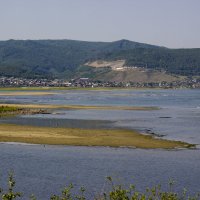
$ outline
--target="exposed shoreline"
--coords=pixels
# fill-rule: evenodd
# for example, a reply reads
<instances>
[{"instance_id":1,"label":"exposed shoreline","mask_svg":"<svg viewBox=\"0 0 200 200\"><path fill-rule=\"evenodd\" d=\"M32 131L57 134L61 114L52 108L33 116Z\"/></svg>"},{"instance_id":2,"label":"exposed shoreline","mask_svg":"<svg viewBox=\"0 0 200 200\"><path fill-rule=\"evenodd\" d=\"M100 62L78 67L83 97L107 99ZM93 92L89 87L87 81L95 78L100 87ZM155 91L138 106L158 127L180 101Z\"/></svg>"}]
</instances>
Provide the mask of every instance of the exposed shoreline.
<instances>
[{"instance_id":1,"label":"exposed shoreline","mask_svg":"<svg viewBox=\"0 0 200 200\"><path fill-rule=\"evenodd\" d=\"M136 131L127 130L119 129L106 130L98 129L90 129L68 128L59 128L39 127L19 125L7 124L0 124L0 142L17 142L35 144L63 145L78 146L98 146L121 147L133 148L156 149L166 149L187 148L194 147L194 145L179 141L172 141L163 139L159 139L149 135L143 135Z\"/></svg>"},{"instance_id":2,"label":"exposed shoreline","mask_svg":"<svg viewBox=\"0 0 200 200\"><path fill-rule=\"evenodd\" d=\"M140 111L138 110L144 111L153 110L157 110L160 108L152 106L150 107L140 106L142 107L136 106L104 106L82 105L65 105L41 104L28 104L24 105L18 104L0 104L0 106L5 106L9 107L10 106L18 108L22 108L37 109L72 109L81 109L98 110L133 110Z\"/></svg>"},{"instance_id":3,"label":"exposed shoreline","mask_svg":"<svg viewBox=\"0 0 200 200\"><path fill-rule=\"evenodd\" d=\"M168 88L164 87L160 88L161 87L92 87L94 88L90 87L0 87L0 92L4 92L6 91L10 92L27 91L53 91L58 90L65 91L78 90L100 91L120 90L171 90L176 90L193 89L191 88L172 88Z\"/></svg>"},{"instance_id":4,"label":"exposed shoreline","mask_svg":"<svg viewBox=\"0 0 200 200\"><path fill-rule=\"evenodd\" d=\"M49 92L44 92L42 91L43 92L37 91L27 91L29 90L25 91L11 91L13 90L8 91L0 90L0 96L43 96L56 94L57 93Z\"/></svg>"},{"instance_id":5,"label":"exposed shoreline","mask_svg":"<svg viewBox=\"0 0 200 200\"><path fill-rule=\"evenodd\" d=\"M152 135L144 135L136 131L123 129L91 129L69 128L60 128L44 127L21 125L4 124L0 124L0 142L18 142L34 144L66 145L79 146L100 146L119 147L136 148L155 149L159 148L164 149L189 148L193 148L196 146L185 142L168 140L164 139L157 138ZM143 107L121 106L96 106L90 105L86 106L82 105L56 105L34 104L25 105L19 104L0 104L1 108L3 112L0 113L0 116L10 115L33 114L50 114L52 111L52 109L77 109L116 110L139 110L143 111L154 110L160 109L156 107Z\"/></svg>"}]
</instances>

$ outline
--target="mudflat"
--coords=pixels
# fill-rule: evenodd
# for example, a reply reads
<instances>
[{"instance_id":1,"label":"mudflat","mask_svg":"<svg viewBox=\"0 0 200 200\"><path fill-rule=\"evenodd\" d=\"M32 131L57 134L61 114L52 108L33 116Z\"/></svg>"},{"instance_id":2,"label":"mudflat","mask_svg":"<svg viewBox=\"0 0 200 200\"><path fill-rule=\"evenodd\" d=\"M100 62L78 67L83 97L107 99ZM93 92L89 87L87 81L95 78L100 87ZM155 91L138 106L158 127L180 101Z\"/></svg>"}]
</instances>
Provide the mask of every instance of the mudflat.
<instances>
[{"instance_id":1,"label":"mudflat","mask_svg":"<svg viewBox=\"0 0 200 200\"><path fill-rule=\"evenodd\" d=\"M7 124L0 124L0 142L15 142L26 143L39 144L62 145L85 146L98 146L121 147L139 148L152 149L160 148L164 149L185 148L189 148L194 145L179 141L174 141L159 139L149 135L143 135L136 131L119 129L108 130L96 129L90 129L68 128L57 128L41 127L27 126Z\"/></svg>"},{"instance_id":2,"label":"mudflat","mask_svg":"<svg viewBox=\"0 0 200 200\"><path fill-rule=\"evenodd\" d=\"M141 111L150 110L156 110L160 108L156 107L152 107L136 106L103 106L83 105L64 105L46 104L27 104L23 105L19 104L0 104L0 106L10 107L8 106L10 106L18 108L26 108L47 109L60 109L58 108L67 109L86 109L103 110L143 110Z\"/></svg>"}]
</instances>

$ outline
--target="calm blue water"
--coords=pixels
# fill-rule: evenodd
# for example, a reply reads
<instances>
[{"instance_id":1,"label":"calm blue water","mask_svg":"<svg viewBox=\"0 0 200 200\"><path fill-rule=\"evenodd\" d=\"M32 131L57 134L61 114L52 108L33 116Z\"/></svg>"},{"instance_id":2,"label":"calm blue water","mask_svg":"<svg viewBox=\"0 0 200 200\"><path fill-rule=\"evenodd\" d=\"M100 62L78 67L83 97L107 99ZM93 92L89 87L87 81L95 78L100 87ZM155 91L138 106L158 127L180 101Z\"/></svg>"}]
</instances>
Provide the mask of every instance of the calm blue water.
<instances>
[{"instance_id":1,"label":"calm blue water","mask_svg":"<svg viewBox=\"0 0 200 200\"><path fill-rule=\"evenodd\" d=\"M16 176L18 190L25 191L25 200L30 193L35 193L38 199L47 199L52 192L58 193L59 189L66 184L72 182L77 186L84 185L92 190L88 195L90 200L97 192L102 191L108 187L105 181L105 176L111 176L115 178L118 183L126 184L135 183L141 190L147 186L161 183L165 186L171 177L177 182L177 191L186 186L192 193L200 190L200 150L181 150L177 151L157 150L130 149L122 148L112 148L51 146L35 145L5 144L0 144L0 173L2 177L0 180L5 179L8 171L13 170ZM24 116L12 119L0 119L1 123L11 122L28 124L35 123L35 125L41 123L54 126L58 125L68 127L75 125L82 127L86 124L91 128L100 127L104 128L106 127L111 128L115 127L135 129L139 130L144 133L148 130L162 135L166 138L181 140L193 143L200 144L200 90L118 90L112 91L57 91L58 94L50 96L19 96L15 97L7 96L0 96L0 102L16 103L57 104L98 105L117 105L140 106L157 106L162 109L154 111L129 111L77 110L57 110L54 114L46 115Z\"/></svg>"},{"instance_id":2,"label":"calm blue water","mask_svg":"<svg viewBox=\"0 0 200 200\"><path fill-rule=\"evenodd\" d=\"M170 178L176 181L176 190L180 191L185 186L191 193L200 191L200 154L199 150L181 150L177 151L155 150L129 149L123 149L88 147L66 147L35 145L36 146L11 144L0 144L1 159L0 166L0 171L3 176L0 180L5 180L7 172L10 170L14 170L17 183L17 190L25 192L25 200L31 193L35 193L38 199L48 199L50 193L58 193L63 186L72 182L77 188L83 185L89 190L90 190L88 195L90 200L96 194L107 189L108 185L105 180L105 176L112 176L116 183L127 185L130 183L136 184L139 190L141 190L149 186L160 184L161 183L165 189Z\"/></svg>"},{"instance_id":3,"label":"calm blue water","mask_svg":"<svg viewBox=\"0 0 200 200\"><path fill-rule=\"evenodd\" d=\"M16 103L47 104L58 104L87 105L115 105L150 106L165 106L163 107L172 106L199 107L200 105L199 99L200 95L200 90L192 90L184 89L182 90L119 90L97 91L87 91L79 90L81 91L75 90L76 91L71 90L65 91L53 91L58 94L53 95L41 96L0 96L0 102Z\"/></svg>"},{"instance_id":4,"label":"calm blue water","mask_svg":"<svg viewBox=\"0 0 200 200\"><path fill-rule=\"evenodd\" d=\"M200 90L191 90L186 89L182 90L132 90L86 91L55 91L56 95L44 96L0 96L0 102L28 104L37 104L80 105L114 105L118 106L122 105L129 106L157 106L161 108L160 110L152 111L125 111L113 110L109 111L101 110L60 110L54 111L54 114L46 115L22 116L18 118L10 119L1 119L0 123L5 123L7 122L12 123L34 125L38 125L70 127L91 128L107 128L111 127L122 128L135 129L145 133L149 130L154 133L162 135L166 138L170 139L181 140L197 144L200 144Z\"/></svg>"}]
</instances>

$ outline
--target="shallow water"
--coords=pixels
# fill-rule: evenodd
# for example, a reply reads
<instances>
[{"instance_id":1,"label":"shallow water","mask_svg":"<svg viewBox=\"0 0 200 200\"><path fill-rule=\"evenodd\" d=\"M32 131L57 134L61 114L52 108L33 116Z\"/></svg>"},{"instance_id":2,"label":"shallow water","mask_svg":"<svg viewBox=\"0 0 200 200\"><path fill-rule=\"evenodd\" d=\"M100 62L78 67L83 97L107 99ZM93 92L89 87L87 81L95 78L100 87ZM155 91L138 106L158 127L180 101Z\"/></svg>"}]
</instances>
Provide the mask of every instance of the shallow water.
<instances>
[{"instance_id":1,"label":"shallow water","mask_svg":"<svg viewBox=\"0 0 200 200\"><path fill-rule=\"evenodd\" d=\"M16 124L21 125L27 125L45 127L51 127L58 128L56 127L70 128L74 128L93 129L109 129L114 127L115 126L111 124L115 123L113 121L105 120L100 120L74 119L58 119L50 117L51 118L39 118L38 116L36 117L25 116L21 117L16 117L2 118L0 119L0 123Z\"/></svg>"},{"instance_id":2,"label":"shallow water","mask_svg":"<svg viewBox=\"0 0 200 200\"><path fill-rule=\"evenodd\" d=\"M171 177L177 182L177 190L186 187L192 192L200 191L200 150L176 150L172 151L160 150L126 149L128 148L86 147L46 146L38 145L0 144L0 172L5 180L8 171L14 170L16 175L18 189L25 192L25 200L28 194L35 193L39 199L46 199L53 192L58 192L61 187L68 183L72 182L77 186L85 185L88 188L92 189L89 195L89 200L96 193L106 188L105 176L111 176L123 184L135 183L141 189L147 186L153 185L161 183L165 185ZM200 144L200 90L116 90L112 91L55 91L59 94L48 96L8 96L0 96L0 102L17 103L53 104L82 105L114 105L137 106L159 106L161 110L143 111L111 110L56 110L54 114L45 115L23 116L15 118L0 119L0 123L11 123L37 125L88 128L123 128L136 129L142 132L152 132L162 135L166 138L181 140L197 144Z\"/></svg>"},{"instance_id":3,"label":"shallow water","mask_svg":"<svg viewBox=\"0 0 200 200\"><path fill-rule=\"evenodd\" d=\"M52 95L42 96L0 96L0 101L3 102L14 103L47 104L56 104L60 105L64 104L75 105L116 105L149 106L178 106L178 105L182 106L191 107L196 106L194 107L200 106L199 99L200 94L200 90L197 89L193 90L188 89L176 90L132 90L122 90L117 90L98 91L77 90L55 91L56 94Z\"/></svg>"},{"instance_id":4,"label":"shallow water","mask_svg":"<svg viewBox=\"0 0 200 200\"><path fill-rule=\"evenodd\" d=\"M55 110L53 114L46 114L44 115L40 114L32 116L23 116L13 119L0 119L0 123L12 123L32 125L42 125L55 127L59 126L63 127L96 128L122 128L135 129L145 133L150 132L163 136L169 139L181 140L192 143L200 144L200 90L192 90L186 89L184 90L132 90L86 91L56 91L56 94L49 96L9 96L0 97L0 102L15 103L43 104L72 105L114 105L118 106L122 105L127 106L157 106L161 108L160 110L143 111L113 110L63 110L61 109Z\"/></svg>"}]
</instances>

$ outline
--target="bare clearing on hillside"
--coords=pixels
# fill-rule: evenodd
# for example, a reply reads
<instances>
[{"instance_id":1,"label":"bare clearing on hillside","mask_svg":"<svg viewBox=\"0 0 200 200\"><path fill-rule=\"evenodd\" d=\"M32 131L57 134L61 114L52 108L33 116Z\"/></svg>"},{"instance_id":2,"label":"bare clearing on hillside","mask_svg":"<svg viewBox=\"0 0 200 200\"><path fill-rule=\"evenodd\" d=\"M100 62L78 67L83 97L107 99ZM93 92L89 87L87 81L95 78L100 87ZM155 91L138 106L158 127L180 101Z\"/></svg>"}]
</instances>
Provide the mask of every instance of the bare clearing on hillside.
<instances>
[{"instance_id":1,"label":"bare clearing on hillside","mask_svg":"<svg viewBox=\"0 0 200 200\"><path fill-rule=\"evenodd\" d=\"M98 61L89 62L85 64L85 65L96 68L103 68L110 67L111 69L112 70L106 73L102 76L102 74L98 76L97 74L96 79L104 81L128 82L132 81L133 82L160 82L164 81L169 82L177 81L185 78L186 77L168 74L164 71L160 71L134 66L126 66L125 64L125 60L108 61L100 60L96 60Z\"/></svg>"},{"instance_id":2,"label":"bare clearing on hillside","mask_svg":"<svg viewBox=\"0 0 200 200\"><path fill-rule=\"evenodd\" d=\"M85 65L98 68L103 67L110 67L112 70L117 71L124 71L127 67L125 65L125 60L108 61L98 60L96 61L90 62L89 62L85 64Z\"/></svg>"}]
</instances>

